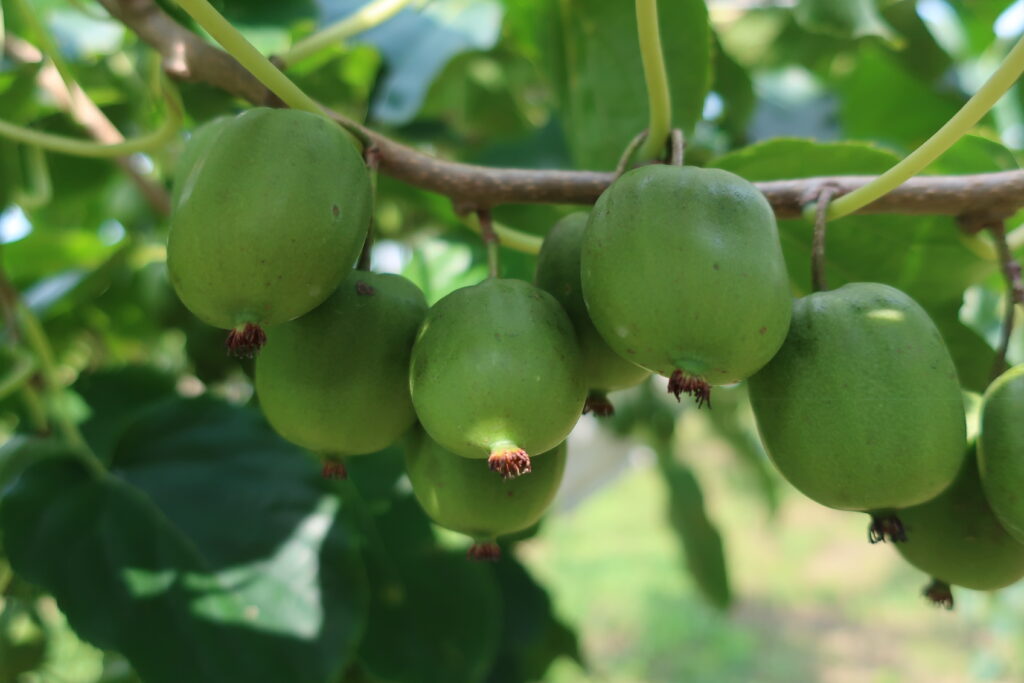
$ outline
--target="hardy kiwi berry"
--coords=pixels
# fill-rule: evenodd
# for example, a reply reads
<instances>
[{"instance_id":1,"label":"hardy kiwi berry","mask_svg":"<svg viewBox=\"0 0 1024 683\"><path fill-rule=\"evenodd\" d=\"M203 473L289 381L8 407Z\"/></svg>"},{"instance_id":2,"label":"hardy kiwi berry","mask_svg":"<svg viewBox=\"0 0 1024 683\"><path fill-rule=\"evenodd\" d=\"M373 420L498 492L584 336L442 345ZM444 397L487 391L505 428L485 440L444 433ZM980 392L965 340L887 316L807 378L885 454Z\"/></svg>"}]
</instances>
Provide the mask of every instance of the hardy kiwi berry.
<instances>
[{"instance_id":1,"label":"hardy kiwi berry","mask_svg":"<svg viewBox=\"0 0 1024 683\"><path fill-rule=\"evenodd\" d=\"M276 431L288 440L321 455L333 457L371 453L383 449L400 438L415 421L408 385L409 359L417 331L428 309L424 296L415 285L398 275L353 271L324 303L303 317L268 329L269 344L255 361L255 387L262 411Z\"/></svg>"},{"instance_id":2,"label":"hardy kiwi berry","mask_svg":"<svg viewBox=\"0 0 1024 683\"><path fill-rule=\"evenodd\" d=\"M889 285L855 282L831 291L814 293L795 301L789 333L777 356L749 381L751 403L766 451L785 478L804 494L823 505L839 509L877 512L875 534L901 536L897 522L886 519L889 511L922 503L941 493L958 474L967 448L964 405L954 364L940 334L924 310L907 295Z\"/></svg>"},{"instance_id":3,"label":"hardy kiwi berry","mask_svg":"<svg viewBox=\"0 0 1024 683\"><path fill-rule=\"evenodd\" d=\"M670 379L669 390L678 397L683 392L695 395L699 406L710 401L710 386L733 383L753 374L772 358L785 337L791 315L791 295L773 211L763 195L751 183L725 170L652 165L630 170L615 181L598 199L584 233L581 258L583 296L593 323L609 346L621 356Z\"/></svg>"},{"instance_id":4,"label":"hardy kiwi berry","mask_svg":"<svg viewBox=\"0 0 1024 683\"><path fill-rule=\"evenodd\" d=\"M532 457L532 475L512 480L496 477L478 460L461 457L448 451L424 433L418 432L406 449L406 468L416 498L427 514L439 525L470 536L475 542L468 552L469 558L495 560L501 555L496 542L498 537L526 529L537 522L549 506L559 488L564 470L567 450L564 442L548 452Z\"/></svg>"},{"instance_id":5,"label":"hardy kiwi berry","mask_svg":"<svg viewBox=\"0 0 1024 683\"><path fill-rule=\"evenodd\" d=\"M231 331L227 346L238 355L253 355L266 340L262 327L285 322L310 311L326 299L353 266L366 236L370 214L370 179L360 154L343 129L314 114L295 110L255 108L215 127L205 150L201 151L185 177L179 178L168 243L168 269L173 286L184 304L204 322Z\"/></svg>"},{"instance_id":6,"label":"hardy kiwi berry","mask_svg":"<svg viewBox=\"0 0 1024 683\"><path fill-rule=\"evenodd\" d=\"M1009 369L994 381L986 391L982 410L979 441L979 455L981 479L985 492L994 511L1008 531L1019 541L1024 543L1024 430L1024 364Z\"/></svg>"},{"instance_id":7,"label":"hardy kiwi berry","mask_svg":"<svg viewBox=\"0 0 1024 683\"><path fill-rule=\"evenodd\" d=\"M612 414L614 408L605 395L609 392L637 385L650 375L649 371L620 356L612 350L596 330L587 311L581 290L580 259L581 245L588 218L586 212L576 212L565 217L555 224L545 238L538 259L535 276L535 284L553 295L564 308L573 324L583 357L585 375L590 390L584 411L603 416Z\"/></svg>"},{"instance_id":8,"label":"hardy kiwi berry","mask_svg":"<svg viewBox=\"0 0 1024 683\"><path fill-rule=\"evenodd\" d=\"M491 468L508 479L530 471L530 454L546 452L565 440L581 414L587 390L580 351L568 316L552 296L527 282L507 279L489 279L477 285L461 288L441 299L429 311L413 348L410 377L412 398L416 413L426 432L443 447L465 458L487 458Z\"/></svg>"}]
</instances>

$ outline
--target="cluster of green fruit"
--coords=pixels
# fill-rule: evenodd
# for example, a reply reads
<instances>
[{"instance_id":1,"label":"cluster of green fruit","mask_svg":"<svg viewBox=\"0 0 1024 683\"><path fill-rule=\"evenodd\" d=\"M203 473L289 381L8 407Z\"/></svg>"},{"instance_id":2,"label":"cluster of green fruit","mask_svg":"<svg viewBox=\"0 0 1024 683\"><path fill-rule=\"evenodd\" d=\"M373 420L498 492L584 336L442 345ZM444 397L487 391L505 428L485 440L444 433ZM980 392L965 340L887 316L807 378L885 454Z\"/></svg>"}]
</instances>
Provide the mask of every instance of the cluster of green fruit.
<instances>
[{"instance_id":1,"label":"cluster of green fruit","mask_svg":"<svg viewBox=\"0 0 1024 683\"><path fill-rule=\"evenodd\" d=\"M227 344L235 353L252 354L266 343L256 362L255 386L264 414L282 436L338 464L341 457L375 452L405 437L408 473L419 502L436 522L474 537L473 558L496 557L495 538L533 525L550 503L562 478L566 440L582 413L611 414L607 393L638 384L654 372L669 379L669 391L710 407L712 387L748 380L761 438L778 470L807 496L829 507L872 513L872 540L895 539L905 557L945 583L992 590L1024 575L1024 526L1024 507L1013 498L1024 483L1024 467L1015 464L1024 443L1024 372L996 383L986 400L979 472L967 443L964 406L955 368L935 325L911 298L885 284L859 283L793 300L772 209L753 185L726 171L654 164L627 171L603 193L591 213L570 214L551 229L539 256L535 283L495 278L455 291L428 308L422 292L402 277L353 269L369 225L372 200L366 167L345 131L318 117L295 111L258 109L208 124L195 133L177 172L168 262L172 282L185 305L204 321L231 331Z\"/></svg>"}]
</instances>

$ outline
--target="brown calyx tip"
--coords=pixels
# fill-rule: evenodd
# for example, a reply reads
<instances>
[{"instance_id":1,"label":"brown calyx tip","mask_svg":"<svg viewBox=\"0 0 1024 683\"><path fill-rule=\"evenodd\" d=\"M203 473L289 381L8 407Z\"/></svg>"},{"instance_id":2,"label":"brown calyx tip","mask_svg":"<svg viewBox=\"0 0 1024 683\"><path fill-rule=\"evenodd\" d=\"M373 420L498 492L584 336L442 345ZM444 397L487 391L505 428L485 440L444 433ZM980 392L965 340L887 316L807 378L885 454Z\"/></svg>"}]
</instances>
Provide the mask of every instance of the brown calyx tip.
<instances>
[{"instance_id":1,"label":"brown calyx tip","mask_svg":"<svg viewBox=\"0 0 1024 683\"><path fill-rule=\"evenodd\" d=\"M887 541L895 543L906 542L907 540L906 530L901 520L895 515L873 515L869 526L868 535L869 542L873 544Z\"/></svg>"},{"instance_id":2,"label":"brown calyx tip","mask_svg":"<svg viewBox=\"0 0 1024 683\"><path fill-rule=\"evenodd\" d=\"M371 296L375 294L375 288L365 282L361 281L357 281L355 284L356 293L360 295Z\"/></svg>"},{"instance_id":3,"label":"brown calyx tip","mask_svg":"<svg viewBox=\"0 0 1024 683\"><path fill-rule=\"evenodd\" d=\"M681 394L685 394L695 397L698 409L704 405L711 409L711 385L700 377L689 375L678 369L674 371L669 379L668 388L669 393L672 393L679 401Z\"/></svg>"},{"instance_id":4,"label":"brown calyx tip","mask_svg":"<svg viewBox=\"0 0 1024 683\"><path fill-rule=\"evenodd\" d=\"M321 474L324 479L343 480L348 478L347 470L344 464L341 460L329 459L324 461L322 468Z\"/></svg>"},{"instance_id":5,"label":"brown calyx tip","mask_svg":"<svg viewBox=\"0 0 1024 683\"><path fill-rule=\"evenodd\" d=\"M931 583L924 589L923 594L933 605L950 610L954 609L954 599L952 594L950 585L937 579L933 579Z\"/></svg>"},{"instance_id":6,"label":"brown calyx tip","mask_svg":"<svg viewBox=\"0 0 1024 683\"><path fill-rule=\"evenodd\" d=\"M593 391L588 394L583 410L583 414L591 413L598 417L606 417L614 414L614 407L605 393Z\"/></svg>"},{"instance_id":7,"label":"brown calyx tip","mask_svg":"<svg viewBox=\"0 0 1024 683\"><path fill-rule=\"evenodd\" d=\"M475 542L467 551L467 558L473 561L480 561L497 562L501 557L501 550L497 543L491 541L487 542Z\"/></svg>"},{"instance_id":8,"label":"brown calyx tip","mask_svg":"<svg viewBox=\"0 0 1024 683\"><path fill-rule=\"evenodd\" d=\"M252 323L247 323L243 326L234 328L229 333L225 342L225 346L229 354L237 358L253 358L266 343L266 334L259 325Z\"/></svg>"},{"instance_id":9,"label":"brown calyx tip","mask_svg":"<svg viewBox=\"0 0 1024 683\"><path fill-rule=\"evenodd\" d=\"M508 447L492 451L488 459L488 465L490 470L500 473L503 479L512 479L531 472L531 461L527 452L517 447Z\"/></svg>"}]
</instances>

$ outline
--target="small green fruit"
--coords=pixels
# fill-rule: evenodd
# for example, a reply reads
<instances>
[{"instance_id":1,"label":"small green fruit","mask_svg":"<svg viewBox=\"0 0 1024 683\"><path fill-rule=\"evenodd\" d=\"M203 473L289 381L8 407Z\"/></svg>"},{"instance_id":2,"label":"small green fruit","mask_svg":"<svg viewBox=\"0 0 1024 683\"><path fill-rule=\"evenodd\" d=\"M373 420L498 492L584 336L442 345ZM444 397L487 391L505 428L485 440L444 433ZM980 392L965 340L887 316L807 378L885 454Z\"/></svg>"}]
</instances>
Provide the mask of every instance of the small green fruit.
<instances>
[{"instance_id":1,"label":"small green fruit","mask_svg":"<svg viewBox=\"0 0 1024 683\"><path fill-rule=\"evenodd\" d=\"M985 492L994 511L1008 531L1019 541L1024 543L1024 448L1024 364L1009 369L994 381L987 389L984 398L979 437L979 457L981 477Z\"/></svg>"},{"instance_id":2,"label":"small green fruit","mask_svg":"<svg viewBox=\"0 0 1024 683\"><path fill-rule=\"evenodd\" d=\"M334 456L367 454L378 451L397 441L415 421L408 385L409 358L418 328L426 314L427 304L421 291L405 278L395 275L353 271L329 299L311 312L295 320L268 329L268 339L272 342L256 359L255 386L262 411L276 431L290 441L320 455Z\"/></svg>"},{"instance_id":3,"label":"small green fruit","mask_svg":"<svg viewBox=\"0 0 1024 683\"><path fill-rule=\"evenodd\" d=\"M265 341L261 326L281 323L307 313L328 298L353 266L366 236L370 214L369 176L360 154L343 130L319 116L296 110L260 108L249 110L216 128L214 137L180 184L168 242L168 268L172 284L185 306L206 323L232 331L228 346L239 355L252 355Z\"/></svg>"},{"instance_id":4,"label":"small green fruit","mask_svg":"<svg viewBox=\"0 0 1024 683\"><path fill-rule=\"evenodd\" d=\"M852 283L835 290L811 294L796 301L788 337L775 358L749 381L750 399L763 443L782 475L807 496L826 506L845 510L886 511L923 503L939 494L953 481L961 467L966 446L965 413L955 367L937 329L923 309L898 289L875 283Z\"/></svg>"},{"instance_id":5,"label":"small green fruit","mask_svg":"<svg viewBox=\"0 0 1024 683\"><path fill-rule=\"evenodd\" d=\"M556 223L545 238L538 259L535 277L536 285L552 294L564 308L573 324L584 360L584 370L590 390L584 412L591 411L598 415L610 415L614 411L604 394L637 385L650 375L649 371L616 354L601 337L590 318L582 295L580 253L588 216L586 212L576 212L565 217Z\"/></svg>"},{"instance_id":6,"label":"small green fruit","mask_svg":"<svg viewBox=\"0 0 1024 683\"><path fill-rule=\"evenodd\" d=\"M216 139L221 132L235 117L224 115L205 122L196 128L192 133L174 167L171 200L171 207L177 207L187 177L202 155L216 146Z\"/></svg>"},{"instance_id":7,"label":"small green fruit","mask_svg":"<svg viewBox=\"0 0 1024 683\"><path fill-rule=\"evenodd\" d=\"M580 416L587 391L580 351L568 316L551 295L522 280L489 279L477 285L458 289L437 302L429 311L413 349L410 381L415 412L426 431L443 447L465 458L488 458L491 468L510 478L530 471L529 453L544 453L564 441Z\"/></svg>"},{"instance_id":8,"label":"small green fruit","mask_svg":"<svg viewBox=\"0 0 1024 683\"><path fill-rule=\"evenodd\" d=\"M591 215L582 242L582 290L593 324L611 348L621 356L670 379L670 392L695 394L699 405L709 401L711 385L731 384L753 374L772 358L785 337L791 314L791 295L773 211L763 195L749 182L724 170L652 165L626 172L601 195Z\"/></svg>"},{"instance_id":9,"label":"small green fruit","mask_svg":"<svg viewBox=\"0 0 1024 683\"><path fill-rule=\"evenodd\" d=\"M415 496L426 513L440 526L471 536L475 542L468 554L471 559L497 559L500 553L495 541L499 537L526 529L537 522L552 502L562 480L567 450L564 442L548 452L534 456L531 476L512 480L495 477L479 460L464 458L449 452L422 431L415 435L406 451L406 466Z\"/></svg>"},{"instance_id":10,"label":"small green fruit","mask_svg":"<svg viewBox=\"0 0 1024 683\"><path fill-rule=\"evenodd\" d=\"M997 519L985 497L979 477L977 462L972 448L956 481L943 493L929 502L899 511L909 539L896 546L901 555L910 563L941 582L976 590L995 590L1009 585L1024 577L1024 546L1011 537Z\"/></svg>"}]
</instances>

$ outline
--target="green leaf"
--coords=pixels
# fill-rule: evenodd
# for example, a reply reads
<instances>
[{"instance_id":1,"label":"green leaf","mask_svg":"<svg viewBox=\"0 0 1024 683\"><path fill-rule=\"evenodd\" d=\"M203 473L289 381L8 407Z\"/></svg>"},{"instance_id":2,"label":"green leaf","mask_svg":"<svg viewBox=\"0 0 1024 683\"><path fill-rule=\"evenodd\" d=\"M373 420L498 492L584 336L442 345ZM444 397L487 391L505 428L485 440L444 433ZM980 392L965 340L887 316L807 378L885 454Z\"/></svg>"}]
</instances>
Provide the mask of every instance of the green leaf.
<instances>
[{"instance_id":1,"label":"green leaf","mask_svg":"<svg viewBox=\"0 0 1024 683\"><path fill-rule=\"evenodd\" d=\"M571 0L561 3L561 41L547 57L548 67L558 85L563 122L575 162L583 168L611 169L633 137L647 127L649 112L637 31L634 3L621 0ZM671 92L674 126L691 131L701 115L710 83L711 37L704 0L674 0L659 3L660 32Z\"/></svg>"},{"instance_id":2,"label":"green leaf","mask_svg":"<svg viewBox=\"0 0 1024 683\"><path fill-rule=\"evenodd\" d=\"M704 510L703 497L699 483L688 468L672 457L671 449L663 446L658 449L659 466L669 493L669 504L668 513L669 523L679 536L684 550L686 566L704 597L714 607L724 610L730 606L732 597L723 543L719 532Z\"/></svg>"},{"instance_id":3,"label":"green leaf","mask_svg":"<svg viewBox=\"0 0 1024 683\"><path fill-rule=\"evenodd\" d=\"M984 279L995 270L995 265L981 258L967 247L954 219L949 216L879 215L854 215L830 223L827 232L826 269L829 287L835 288L847 282L866 281L882 282L903 290L927 308L960 301L965 287ZM736 173L752 181L834 175L880 174L896 163L895 155L872 146L859 143L824 143L795 139L780 139L757 144L720 157L713 165ZM780 237L791 279L800 295L810 291L810 262L812 225L803 219L779 220Z\"/></svg>"},{"instance_id":4,"label":"green leaf","mask_svg":"<svg viewBox=\"0 0 1024 683\"><path fill-rule=\"evenodd\" d=\"M10 561L17 573L51 592L79 635L99 647L124 652L144 680L155 683L247 681L326 681L337 677L350 661L366 618L365 573L347 510L325 491L316 468L305 454L277 438L254 412L207 399L162 402L126 432L116 447L117 470L103 480L91 477L76 464L51 459L26 471L0 502L0 524Z\"/></svg>"},{"instance_id":5,"label":"green leaf","mask_svg":"<svg viewBox=\"0 0 1024 683\"><path fill-rule=\"evenodd\" d=\"M396 501L387 513L369 521L378 528L382 546L367 553L371 580L371 608L365 636L359 650L360 663L370 674L395 683L441 683L482 681L492 662L498 643L501 607L497 586L487 567L470 561L461 553L443 551L434 546L432 533L424 515L410 495Z\"/></svg>"},{"instance_id":6,"label":"green leaf","mask_svg":"<svg viewBox=\"0 0 1024 683\"><path fill-rule=\"evenodd\" d=\"M796 19L806 30L842 38L873 36L880 37L895 43L896 34L879 13L874 0L799 0L795 12Z\"/></svg>"}]
</instances>

